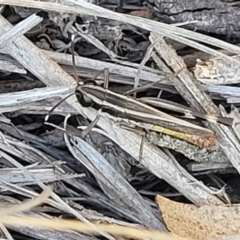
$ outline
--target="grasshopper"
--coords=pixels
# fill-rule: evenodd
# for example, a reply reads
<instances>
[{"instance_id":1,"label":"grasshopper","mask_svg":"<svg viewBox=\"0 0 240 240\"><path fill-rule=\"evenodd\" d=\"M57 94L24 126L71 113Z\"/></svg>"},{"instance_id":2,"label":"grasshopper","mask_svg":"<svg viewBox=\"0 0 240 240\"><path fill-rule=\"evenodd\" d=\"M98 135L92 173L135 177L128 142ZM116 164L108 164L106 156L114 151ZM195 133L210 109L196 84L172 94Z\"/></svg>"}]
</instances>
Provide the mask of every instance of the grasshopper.
<instances>
[{"instance_id":1,"label":"grasshopper","mask_svg":"<svg viewBox=\"0 0 240 240\"><path fill-rule=\"evenodd\" d=\"M151 106L150 106L139 100L131 97L122 95L96 85L87 85L77 86L75 94L82 97L78 99L80 103L84 101L91 102L91 106L97 109L102 109L102 112L108 113L108 116L114 121L126 125L136 126L136 127L147 130L164 133L184 140L197 146L203 149L212 150L216 149L218 146L218 142L216 137L212 131L206 128L196 125L184 120L174 117ZM193 115L211 121L224 123L231 126L233 118L218 117L214 115L207 115L195 111ZM53 109L49 111L53 112Z\"/></svg>"},{"instance_id":2,"label":"grasshopper","mask_svg":"<svg viewBox=\"0 0 240 240\"><path fill-rule=\"evenodd\" d=\"M119 94L95 85L84 85L76 87L76 93L80 94L90 99L93 104L92 106L96 108L102 108L102 112L107 112L109 117L114 121L122 123L127 125L128 123L143 129L163 133L179 138L205 149L210 150L216 149L218 146L218 142L216 137L212 131L206 128L199 126L178 118L172 116L166 113L156 109L142 102L137 99ZM199 112L195 112L195 116L203 118L213 122L213 118L217 122L221 122L228 125L231 125L233 120L229 118L213 116L209 115L209 116Z\"/></svg>"},{"instance_id":3,"label":"grasshopper","mask_svg":"<svg viewBox=\"0 0 240 240\"><path fill-rule=\"evenodd\" d=\"M150 131L160 132L166 134L182 139L201 148L201 149L214 150L218 148L218 140L211 130L172 116L147 104L147 100L139 100L130 96L122 95L109 90L106 87L107 82L104 81L105 87L102 87L95 84L92 85L88 84L78 84L76 91L60 101L60 102L51 109L48 115L67 98L74 94L76 94L80 103L84 103L87 99L91 106L97 109L101 109L103 113L107 113L110 118L115 122L119 122L124 125L129 125ZM207 115L201 112L187 110L193 115L215 123L220 122L228 125L232 125L234 119L217 116ZM75 77L77 78L74 56L73 57L73 62L75 73ZM94 126L97 120L90 124L90 129ZM154 102L148 102L153 105L158 103Z\"/></svg>"}]
</instances>

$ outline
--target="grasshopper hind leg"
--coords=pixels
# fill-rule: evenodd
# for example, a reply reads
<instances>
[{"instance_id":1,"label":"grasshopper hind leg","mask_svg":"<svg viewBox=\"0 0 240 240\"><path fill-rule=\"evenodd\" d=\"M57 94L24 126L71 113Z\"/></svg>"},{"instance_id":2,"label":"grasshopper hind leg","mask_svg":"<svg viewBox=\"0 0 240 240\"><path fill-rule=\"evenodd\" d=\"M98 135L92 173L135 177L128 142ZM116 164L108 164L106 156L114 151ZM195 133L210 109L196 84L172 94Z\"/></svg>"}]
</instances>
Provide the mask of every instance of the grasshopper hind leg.
<instances>
[{"instance_id":1,"label":"grasshopper hind leg","mask_svg":"<svg viewBox=\"0 0 240 240\"><path fill-rule=\"evenodd\" d=\"M104 88L108 88L109 76L109 70L106 68L104 68L104 69L97 73L92 80L89 81L93 81L96 80L97 77L103 73L105 78L104 83ZM100 108L96 117L84 131L83 129L83 136L86 136L92 129L97 123L100 117L100 114L102 110L102 108ZM85 101L86 104L86 98L85 100L83 95L83 98ZM93 102L91 102L91 107L93 104ZM89 99L88 99L88 100L92 101Z\"/></svg>"},{"instance_id":2,"label":"grasshopper hind leg","mask_svg":"<svg viewBox=\"0 0 240 240\"><path fill-rule=\"evenodd\" d=\"M104 70L103 68L104 77L105 75L104 84L104 88L107 89L108 89L109 85L109 69L105 68Z\"/></svg>"},{"instance_id":3,"label":"grasshopper hind leg","mask_svg":"<svg viewBox=\"0 0 240 240\"><path fill-rule=\"evenodd\" d=\"M92 79L85 81L85 84L91 84L89 83L96 85L96 82L95 82L98 76L99 77L102 73L104 76L104 80L103 85L104 83L103 87L104 89L108 89L109 83L109 69L107 68L105 68L101 70L96 73Z\"/></svg>"},{"instance_id":4,"label":"grasshopper hind leg","mask_svg":"<svg viewBox=\"0 0 240 240\"><path fill-rule=\"evenodd\" d=\"M141 141L139 153L139 163L142 163L143 157L143 153L144 141L146 134L145 132L142 136Z\"/></svg>"},{"instance_id":5,"label":"grasshopper hind leg","mask_svg":"<svg viewBox=\"0 0 240 240\"><path fill-rule=\"evenodd\" d=\"M125 129L136 133L140 135L141 136L141 140L139 152L139 163L141 164L143 159L143 155L144 141L146 138L146 131L143 129L134 128L128 127L130 126L121 125L121 127Z\"/></svg>"}]
</instances>

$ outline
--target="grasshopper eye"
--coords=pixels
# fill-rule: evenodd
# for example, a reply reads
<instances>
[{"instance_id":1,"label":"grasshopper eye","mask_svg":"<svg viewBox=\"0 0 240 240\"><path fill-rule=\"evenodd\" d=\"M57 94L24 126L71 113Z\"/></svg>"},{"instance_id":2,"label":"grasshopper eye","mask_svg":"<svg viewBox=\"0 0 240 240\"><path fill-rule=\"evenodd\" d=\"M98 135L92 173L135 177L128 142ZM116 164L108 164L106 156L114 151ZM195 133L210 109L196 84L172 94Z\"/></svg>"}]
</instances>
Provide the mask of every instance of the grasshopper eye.
<instances>
[{"instance_id":1,"label":"grasshopper eye","mask_svg":"<svg viewBox=\"0 0 240 240\"><path fill-rule=\"evenodd\" d=\"M92 99L87 96L86 95L81 93L82 94L77 94L76 96L79 103L84 107L90 107L94 104L93 103Z\"/></svg>"},{"instance_id":2,"label":"grasshopper eye","mask_svg":"<svg viewBox=\"0 0 240 240\"><path fill-rule=\"evenodd\" d=\"M88 80L84 82L86 86L87 85L92 85L96 86L97 85L96 81L92 80Z\"/></svg>"}]
</instances>

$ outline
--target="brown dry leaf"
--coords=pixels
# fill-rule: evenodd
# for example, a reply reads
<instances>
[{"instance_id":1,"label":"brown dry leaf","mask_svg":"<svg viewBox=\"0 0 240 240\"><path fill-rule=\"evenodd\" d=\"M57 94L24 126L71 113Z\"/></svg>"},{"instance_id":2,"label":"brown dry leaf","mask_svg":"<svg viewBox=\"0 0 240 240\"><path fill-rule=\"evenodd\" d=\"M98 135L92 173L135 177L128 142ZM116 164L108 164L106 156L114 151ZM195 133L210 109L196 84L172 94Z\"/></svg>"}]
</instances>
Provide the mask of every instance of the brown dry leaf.
<instances>
[{"instance_id":1,"label":"brown dry leaf","mask_svg":"<svg viewBox=\"0 0 240 240\"><path fill-rule=\"evenodd\" d=\"M139 17L146 18L150 19L152 15L151 14L148 10L135 10L137 11L132 11L128 14L130 15Z\"/></svg>"},{"instance_id":2,"label":"brown dry leaf","mask_svg":"<svg viewBox=\"0 0 240 240\"><path fill-rule=\"evenodd\" d=\"M193 240L205 240L209 239L213 240L220 239L223 237L232 236L240 233L240 204L226 205L222 205L218 206L214 205L208 205L197 207L192 204L185 204L172 201L157 194L156 201L162 213L163 218L170 232L182 237Z\"/></svg>"}]
</instances>

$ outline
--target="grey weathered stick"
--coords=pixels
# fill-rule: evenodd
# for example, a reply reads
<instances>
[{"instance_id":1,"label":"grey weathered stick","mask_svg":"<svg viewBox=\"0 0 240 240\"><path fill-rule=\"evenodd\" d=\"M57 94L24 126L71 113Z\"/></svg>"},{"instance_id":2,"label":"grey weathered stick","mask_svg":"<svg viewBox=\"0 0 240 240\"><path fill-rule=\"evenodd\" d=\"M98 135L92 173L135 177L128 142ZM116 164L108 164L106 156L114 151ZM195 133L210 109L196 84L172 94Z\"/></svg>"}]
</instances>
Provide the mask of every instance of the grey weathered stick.
<instances>
[{"instance_id":1,"label":"grey weathered stick","mask_svg":"<svg viewBox=\"0 0 240 240\"><path fill-rule=\"evenodd\" d=\"M0 48L2 48L7 45L7 43L13 39L14 38L16 38L24 34L38 24L43 20L43 18L35 15L36 14L34 14L29 17L25 19L16 25L16 26L0 36Z\"/></svg>"},{"instance_id":2,"label":"grey weathered stick","mask_svg":"<svg viewBox=\"0 0 240 240\"><path fill-rule=\"evenodd\" d=\"M57 195L53 192L52 191L51 196L54 200L54 201L51 199L46 200L46 202L50 202L54 205L57 206L64 211L66 211L72 214L82 221L86 223L91 224L88 220L84 218L81 214L74 209L72 208L66 203ZM20 163L10 156L4 152L2 151L0 151L1 156L5 158L12 164L22 170L28 177L30 179L36 183L42 188L44 189L45 187L44 183L42 182L28 171L28 169L23 167ZM102 235L106 237L110 240L114 240L114 238L106 233L99 231ZM16 188L21 188L22 191L23 189L23 188L17 185L5 182L5 184L11 185L13 189ZM6 146L7 141L0 132L2 138L1 139ZM34 148L30 146L27 147L35 149ZM26 144L24 143L19 143L24 145ZM8 144L8 149L10 145L11 144ZM14 150L16 148L12 146ZM41 153L41 155L45 155L43 154Z\"/></svg>"},{"instance_id":3,"label":"grey weathered stick","mask_svg":"<svg viewBox=\"0 0 240 240\"><path fill-rule=\"evenodd\" d=\"M134 64L134 66L127 66L106 62L99 60L87 58L79 56L75 56L75 63L77 68L79 68L79 75L82 76L92 78L95 74L94 70L100 71L104 68L108 68L110 73L110 81L121 83L132 84L134 83L133 78L134 80L138 67L139 69L139 64ZM221 95L222 98L228 99L232 96L233 97L240 98L240 92L239 88L232 86L224 86L206 85L202 85L203 90L210 93L215 93ZM64 70L72 74L73 74L72 65L72 56L69 54L55 52L44 50L40 50L52 60L53 60L60 64ZM164 74L159 71L154 71L148 68L143 67L139 76L140 81L153 82L158 81L162 78L161 84L173 85L172 82L167 79ZM15 60L9 57L4 56L6 59L6 65L12 64L12 67L18 69L17 72L26 73L26 71L20 68L20 64ZM100 79L103 79L103 76L99 76ZM10 64L7 60L9 58ZM0 69L1 67L1 60L0 62ZM0 52L4 52L1 50L0 48ZM122 80L125 78L127 80Z\"/></svg>"},{"instance_id":4,"label":"grey weathered stick","mask_svg":"<svg viewBox=\"0 0 240 240\"><path fill-rule=\"evenodd\" d=\"M207 162L203 163L191 163L187 165L187 169L192 172L206 171L213 172L218 171L222 169L232 168L234 171L235 172L236 172L232 166L232 164L230 162L226 163L216 163Z\"/></svg>"},{"instance_id":5,"label":"grey weathered stick","mask_svg":"<svg viewBox=\"0 0 240 240\"><path fill-rule=\"evenodd\" d=\"M88 34L82 33L78 28L74 31L77 31L78 35L80 36L93 45L97 48L104 52L106 54L112 59L118 58L122 58L116 54L105 46L99 39L94 36L90 34Z\"/></svg>"},{"instance_id":6,"label":"grey weathered stick","mask_svg":"<svg viewBox=\"0 0 240 240\"><path fill-rule=\"evenodd\" d=\"M25 74L28 72L25 69L21 68L14 64L5 60L0 60L0 71L12 72L21 74Z\"/></svg>"},{"instance_id":7,"label":"grey weathered stick","mask_svg":"<svg viewBox=\"0 0 240 240\"><path fill-rule=\"evenodd\" d=\"M76 85L76 83L72 77L65 72L55 63L39 51L37 47L23 36L18 37L20 38L15 39L14 43L10 41L5 48L5 51L22 64L25 68L29 70L37 77L41 80L48 86L68 86L70 87ZM59 202L64 206L66 210L74 215L79 219L85 222L88 222L80 214L70 207L64 202L54 193L52 193L52 197L58 202ZM12 25L2 16L0 16L0 35L12 28ZM37 179L33 179L38 183L39 186L43 187L45 185ZM101 232L101 234L109 239L114 239L109 235ZM75 98L71 98L69 101L73 100ZM67 80L69 80L67 85L66 82ZM30 173L26 172L27 174L32 175Z\"/></svg>"},{"instance_id":8,"label":"grey weathered stick","mask_svg":"<svg viewBox=\"0 0 240 240\"><path fill-rule=\"evenodd\" d=\"M113 74L121 75L125 77L127 77L134 78L136 73L139 66L140 65L136 64L136 67L132 67L128 66L118 65L114 63L106 62L98 60L86 58L79 56L75 56L75 63L76 67L79 67L94 70L101 70L104 68L108 68L110 73ZM57 61L60 64L72 65L72 57L70 54L66 54L42 50L42 52L48 56L53 60ZM159 80L159 78L163 78L166 76L160 75L160 72L151 71L147 68L143 68L139 76L141 80L149 81L153 82ZM169 81L167 80L163 80L162 83L169 83Z\"/></svg>"},{"instance_id":9,"label":"grey weathered stick","mask_svg":"<svg viewBox=\"0 0 240 240\"><path fill-rule=\"evenodd\" d=\"M39 167L35 169L33 168L29 169L29 171L42 181L46 183L54 182L54 181L66 179L77 178L82 176L79 174L68 174L57 172L55 166L48 165L50 166L43 165L41 169ZM24 173L24 172L18 169L10 168L12 169L6 168L8 169L2 168L0 171L0 181L4 181L12 183L24 185L28 185L33 184L33 181L28 178Z\"/></svg>"},{"instance_id":10,"label":"grey weathered stick","mask_svg":"<svg viewBox=\"0 0 240 240\"><path fill-rule=\"evenodd\" d=\"M231 97L240 98L240 89L239 87L231 86L225 86L211 85L207 85L202 88L210 93L220 95L222 97L227 99Z\"/></svg>"},{"instance_id":11,"label":"grey weathered stick","mask_svg":"<svg viewBox=\"0 0 240 240\"><path fill-rule=\"evenodd\" d=\"M22 36L14 40L14 44L10 42L4 49L6 53L10 55L20 63L27 69L31 69L32 74L39 78L45 85L55 87L63 86L74 87L76 86L76 83L72 77L61 69L58 64L53 61L51 61L49 57L44 54L40 51L38 49L34 44L29 41L23 36ZM1 34L11 29L12 25L4 18L0 15L0 34ZM48 62L52 63L47 66L47 65ZM62 77L60 79L59 77L62 73ZM68 84L65 84L67 80Z\"/></svg>"},{"instance_id":12,"label":"grey weathered stick","mask_svg":"<svg viewBox=\"0 0 240 240\"><path fill-rule=\"evenodd\" d=\"M78 232L71 231L71 232L62 231L55 229L54 230L48 229L41 229L30 227L26 227L15 225L16 226L11 225L13 226L8 226L8 228L26 235L30 237L28 238L38 239L45 238L50 239L67 240L65 239L78 240L98 240L94 236L90 236L78 233ZM0 208L11 206L14 204L19 204L21 201L18 200L9 196L5 196L1 195L0 198ZM52 216L45 213L44 216L40 213L36 213L39 211L26 211L28 212L23 212L14 214L14 215L24 217L34 217L43 219L46 217L50 219ZM4 183L0 185L2 190L3 189L9 191L13 193L19 193L16 191L11 189L11 187L7 186L6 187ZM27 197L36 197L31 195ZM10 240L12 239L10 238L6 238ZM43 233L44 230L44 235Z\"/></svg>"},{"instance_id":13,"label":"grey weathered stick","mask_svg":"<svg viewBox=\"0 0 240 240\"><path fill-rule=\"evenodd\" d=\"M4 71L15 72L23 74L26 74L27 72L17 61L10 56L5 54L0 54L0 69ZM0 53L2 50L4 49L0 49Z\"/></svg>"},{"instance_id":14,"label":"grey weathered stick","mask_svg":"<svg viewBox=\"0 0 240 240\"><path fill-rule=\"evenodd\" d=\"M57 97L63 97L73 92L74 92L74 88L65 86L59 87L52 87L38 88L31 90L9 93L0 94L0 109L3 108L7 108L28 103L28 104L31 103L42 100Z\"/></svg>"}]
</instances>

